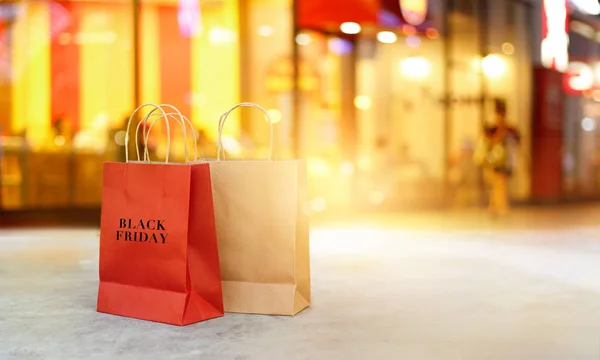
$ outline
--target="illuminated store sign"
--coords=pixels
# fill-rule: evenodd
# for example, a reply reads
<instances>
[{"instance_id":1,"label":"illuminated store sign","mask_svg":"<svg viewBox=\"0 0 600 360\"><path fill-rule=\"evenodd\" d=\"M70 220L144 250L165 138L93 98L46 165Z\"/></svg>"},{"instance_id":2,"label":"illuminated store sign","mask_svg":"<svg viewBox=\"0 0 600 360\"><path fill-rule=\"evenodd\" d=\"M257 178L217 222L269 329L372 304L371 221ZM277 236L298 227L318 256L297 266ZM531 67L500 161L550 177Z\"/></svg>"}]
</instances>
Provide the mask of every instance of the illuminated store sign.
<instances>
[{"instance_id":1,"label":"illuminated store sign","mask_svg":"<svg viewBox=\"0 0 600 360\"><path fill-rule=\"evenodd\" d=\"M600 63L596 63L594 66L578 61L574 61L569 64L568 74L566 76L566 80L567 90L578 92L582 92L590 90L595 87L597 87L600 82Z\"/></svg>"},{"instance_id":2,"label":"illuminated store sign","mask_svg":"<svg viewBox=\"0 0 600 360\"><path fill-rule=\"evenodd\" d=\"M421 25L425 21L428 10L428 0L400 0L400 7L402 15L405 21L411 25L416 26Z\"/></svg>"},{"instance_id":3,"label":"illuminated store sign","mask_svg":"<svg viewBox=\"0 0 600 360\"><path fill-rule=\"evenodd\" d=\"M188 37L192 37L198 34L201 30L201 16L200 11L199 0L179 0L178 13L178 20L180 31L182 35Z\"/></svg>"},{"instance_id":4,"label":"illuminated store sign","mask_svg":"<svg viewBox=\"0 0 600 360\"><path fill-rule=\"evenodd\" d=\"M566 0L544 0L542 30L541 57L542 64L547 68L556 70L564 73L569 67L569 62L568 47L569 43L568 28L568 9Z\"/></svg>"},{"instance_id":5,"label":"illuminated store sign","mask_svg":"<svg viewBox=\"0 0 600 360\"><path fill-rule=\"evenodd\" d=\"M585 13L592 15L600 15L600 3L596 0L570 0L571 5L575 7L578 10Z\"/></svg>"},{"instance_id":6,"label":"illuminated store sign","mask_svg":"<svg viewBox=\"0 0 600 360\"><path fill-rule=\"evenodd\" d=\"M600 61L590 61L590 62L574 61L570 62L568 71L564 77L565 90L570 93L578 94L583 92L587 92L593 90L600 90Z\"/></svg>"}]
</instances>

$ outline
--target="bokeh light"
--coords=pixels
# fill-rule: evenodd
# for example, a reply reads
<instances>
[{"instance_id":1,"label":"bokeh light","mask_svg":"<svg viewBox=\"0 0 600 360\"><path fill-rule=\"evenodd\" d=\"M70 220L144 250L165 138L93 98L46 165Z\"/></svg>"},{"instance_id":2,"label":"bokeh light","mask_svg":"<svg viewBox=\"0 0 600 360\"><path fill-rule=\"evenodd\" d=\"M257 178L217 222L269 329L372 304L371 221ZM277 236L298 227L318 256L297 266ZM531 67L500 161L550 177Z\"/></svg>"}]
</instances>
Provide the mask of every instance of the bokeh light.
<instances>
[{"instance_id":1,"label":"bokeh light","mask_svg":"<svg viewBox=\"0 0 600 360\"><path fill-rule=\"evenodd\" d=\"M340 172L342 176L349 177L355 174L355 168L353 163L349 161L344 161L340 166Z\"/></svg>"},{"instance_id":2,"label":"bokeh light","mask_svg":"<svg viewBox=\"0 0 600 360\"><path fill-rule=\"evenodd\" d=\"M358 23L352 22L346 22L341 24L340 28L341 32L345 33L346 34L356 34L360 33L362 29L360 25Z\"/></svg>"},{"instance_id":3,"label":"bokeh light","mask_svg":"<svg viewBox=\"0 0 600 360\"><path fill-rule=\"evenodd\" d=\"M506 42L504 44L503 42L502 49L503 53L507 55L513 55L515 51L515 48L513 44Z\"/></svg>"},{"instance_id":4,"label":"bokeh light","mask_svg":"<svg viewBox=\"0 0 600 360\"><path fill-rule=\"evenodd\" d=\"M371 100L368 96L364 95L360 95L355 97L354 102L355 107L361 110L366 110L370 109L372 105L372 101Z\"/></svg>"},{"instance_id":5,"label":"bokeh light","mask_svg":"<svg viewBox=\"0 0 600 360\"><path fill-rule=\"evenodd\" d=\"M590 132L596 130L597 126L597 123L595 119L589 117L585 117L581 122L581 126L584 131L586 131Z\"/></svg>"},{"instance_id":6,"label":"bokeh light","mask_svg":"<svg viewBox=\"0 0 600 360\"><path fill-rule=\"evenodd\" d=\"M410 36L415 35L417 32L416 28L414 26L410 25L403 25L402 27L402 31L405 35Z\"/></svg>"},{"instance_id":7,"label":"bokeh light","mask_svg":"<svg viewBox=\"0 0 600 360\"><path fill-rule=\"evenodd\" d=\"M482 59L481 64L482 69L485 75L491 78L497 78L505 74L506 68L506 63L502 58L497 55L491 54Z\"/></svg>"},{"instance_id":8,"label":"bokeh light","mask_svg":"<svg viewBox=\"0 0 600 360\"><path fill-rule=\"evenodd\" d=\"M115 134L114 139L115 143L120 146L124 146L125 144L126 136L126 132L122 130L120 131L119 131Z\"/></svg>"},{"instance_id":9,"label":"bokeh light","mask_svg":"<svg viewBox=\"0 0 600 360\"><path fill-rule=\"evenodd\" d=\"M268 114L273 124L277 124L277 123L281 122L282 118L282 114L280 110L276 109L271 109L267 110L267 114ZM269 120L267 119L266 119L267 121Z\"/></svg>"},{"instance_id":10,"label":"bokeh light","mask_svg":"<svg viewBox=\"0 0 600 360\"><path fill-rule=\"evenodd\" d=\"M382 191L375 190L370 193L368 198L369 202L373 205L381 205L383 202L385 198L385 196Z\"/></svg>"},{"instance_id":11,"label":"bokeh light","mask_svg":"<svg viewBox=\"0 0 600 360\"><path fill-rule=\"evenodd\" d=\"M439 38L439 31L436 29L432 28L428 28L426 31L426 36L430 39L434 40Z\"/></svg>"},{"instance_id":12,"label":"bokeh light","mask_svg":"<svg viewBox=\"0 0 600 360\"><path fill-rule=\"evenodd\" d=\"M54 144L59 147L65 145L66 141L66 139L61 135L57 135L59 136L55 136L54 140Z\"/></svg>"},{"instance_id":13,"label":"bokeh light","mask_svg":"<svg viewBox=\"0 0 600 360\"><path fill-rule=\"evenodd\" d=\"M269 37L273 35L274 33L274 29L272 26L266 25L262 25L258 27L258 32L259 36L264 37Z\"/></svg>"},{"instance_id":14,"label":"bokeh light","mask_svg":"<svg viewBox=\"0 0 600 360\"><path fill-rule=\"evenodd\" d=\"M417 79L421 79L426 77L430 74L431 70L431 66L429 61L422 57L410 57L405 59L401 63L401 71L404 76L408 78Z\"/></svg>"},{"instance_id":15,"label":"bokeh light","mask_svg":"<svg viewBox=\"0 0 600 360\"><path fill-rule=\"evenodd\" d=\"M377 34L377 38L381 43L390 44L397 42L398 38L396 34L390 31L382 31Z\"/></svg>"},{"instance_id":16,"label":"bokeh light","mask_svg":"<svg viewBox=\"0 0 600 360\"><path fill-rule=\"evenodd\" d=\"M298 45L304 46L308 46L312 41L312 39L310 35L305 33L301 33L297 35L295 40Z\"/></svg>"},{"instance_id":17,"label":"bokeh light","mask_svg":"<svg viewBox=\"0 0 600 360\"><path fill-rule=\"evenodd\" d=\"M322 212L326 209L327 205L327 203L325 199L321 197L315 197L311 202L311 207L314 212Z\"/></svg>"},{"instance_id":18,"label":"bokeh light","mask_svg":"<svg viewBox=\"0 0 600 360\"><path fill-rule=\"evenodd\" d=\"M420 46L421 42L421 38L419 36L413 35L412 36L408 36L406 39L406 44L410 47L416 47Z\"/></svg>"}]
</instances>

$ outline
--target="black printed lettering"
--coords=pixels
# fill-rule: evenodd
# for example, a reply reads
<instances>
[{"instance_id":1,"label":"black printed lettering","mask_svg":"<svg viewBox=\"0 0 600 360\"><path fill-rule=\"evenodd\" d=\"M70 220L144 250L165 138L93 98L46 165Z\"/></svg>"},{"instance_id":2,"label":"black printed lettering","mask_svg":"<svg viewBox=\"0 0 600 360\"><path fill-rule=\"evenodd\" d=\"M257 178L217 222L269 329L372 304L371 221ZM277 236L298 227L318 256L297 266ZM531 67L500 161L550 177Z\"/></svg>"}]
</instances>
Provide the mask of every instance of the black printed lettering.
<instances>
[{"instance_id":1,"label":"black printed lettering","mask_svg":"<svg viewBox=\"0 0 600 360\"><path fill-rule=\"evenodd\" d=\"M163 224L164 220L157 220L157 229L155 230L161 230L165 231L166 230Z\"/></svg>"},{"instance_id":2,"label":"black printed lettering","mask_svg":"<svg viewBox=\"0 0 600 360\"><path fill-rule=\"evenodd\" d=\"M135 229L145 229L145 226L143 220L140 219L138 223L134 228Z\"/></svg>"},{"instance_id":3,"label":"black printed lettering","mask_svg":"<svg viewBox=\"0 0 600 360\"><path fill-rule=\"evenodd\" d=\"M157 221L153 220L148 220L146 226L147 229L150 230L158 230L154 227L153 229L152 225L153 221L154 223Z\"/></svg>"},{"instance_id":4,"label":"black printed lettering","mask_svg":"<svg viewBox=\"0 0 600 360\"><path fill-rule=\"evenodd\" d=\"M116 241L126 241L140 243L167 244L166 243L168 235L165 225L165 220L155 219L135 219L119 218L119 228L116 232L116 236L115 237Z\"/></svg>"}]
</instances>

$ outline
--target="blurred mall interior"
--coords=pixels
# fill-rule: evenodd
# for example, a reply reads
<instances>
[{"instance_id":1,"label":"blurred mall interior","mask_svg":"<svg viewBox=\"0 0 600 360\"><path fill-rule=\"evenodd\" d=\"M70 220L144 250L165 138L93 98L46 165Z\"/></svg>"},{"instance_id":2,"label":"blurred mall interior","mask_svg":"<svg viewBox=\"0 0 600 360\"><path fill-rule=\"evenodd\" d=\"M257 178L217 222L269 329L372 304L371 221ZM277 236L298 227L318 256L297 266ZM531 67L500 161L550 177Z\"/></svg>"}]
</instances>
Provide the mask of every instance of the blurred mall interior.
<instances>
[{"instance_id":1,"label":"blurred mall interior","mask_svg":"<svg viewBox=\"0 0 600 360\"><path fill-rule=\"evenodd\" d=\"M218 116L240 101L253 101L267 108L275 124L276 158L307 158L312 213L348 208L373 209L401 209L480 206L486 189L479 169L472 163L472 152L484 125L494 122L494 98L506 101L509 121L522 135L517 171L509 186L512 199L522 202L592 199L600 194L600 158L597 123L600 116L600 23L595 6L587 0L382 0L378 1L268 0L20 0L0 2L0 55L1 207L3 214L34 210L100 209L103 161L124 161L125 119L140 103L172 103L189 117L199 136L197 147L200 157L215 157ZM247 110L232 114L225 127L223 143L230 158L266 158L269 144L268 124L261 113ZM164 159L167 150L164 124L153 129L148 145L153 160ZM181 131L171 131L171 157L183 162L185 140Z\"/></svg>"}]
</instances>

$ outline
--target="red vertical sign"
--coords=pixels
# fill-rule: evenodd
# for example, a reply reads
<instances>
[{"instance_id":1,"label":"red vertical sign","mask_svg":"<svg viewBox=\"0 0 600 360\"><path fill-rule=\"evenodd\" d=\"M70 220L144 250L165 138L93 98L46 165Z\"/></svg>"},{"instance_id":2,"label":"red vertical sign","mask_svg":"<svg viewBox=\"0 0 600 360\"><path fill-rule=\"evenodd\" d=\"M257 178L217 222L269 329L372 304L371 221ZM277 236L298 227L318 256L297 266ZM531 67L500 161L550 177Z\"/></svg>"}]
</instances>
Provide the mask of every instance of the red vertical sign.
<instances>
[{"instance_id":1,"label":"red vertical sign","mask_svg":"<svg viewBox=\"0 0 600 360\"><path fill-rule=\"evenodd\" d=\"M532 201L558 201L562 196L562 156L563 132L564 93L562 88L563 74L556 71L544 68L536 68L535 73L535 89L534 112L532 131Z\"/></svg>"},{"instance_id":2,"label":"red vertical sign","mask_svg":"<svg viewBox=\"0 0 600 360\"><path fill-rule=\"evenodd\" d=\"M191 110L191 39L181 34L180 27L178 20L178 11L177 7L171 6L159 6L160 36L159 35L160 56L161 96L161 102L173 105L177 108L184 114L189 114ZM204 56L210 56L210 54L204 54Z\"/></svg>"},{"instance_id":3,"label":"red vertical sign","mask_svg":"<svg viewBox=\"0 0 600 360\"><path fill-rule=\"evenodd\" d=\"M79 128L80 104L80 64L79 47L74 40L79 29L77 9L87 4L68 1L59 1L51 4L50 24L51 32L51 121L59 117L67 118L76 132Z\"/></svg>"},{"instance_id":4,"label":"red vertical sign","mask_svg":"<svg viewBox=\"0 0 600 360\"><path fill-rule=\"evenodd\" d=\"M11 34L8 23L9 22L0 17L0 135L8 129L10 129L10 123L12 108L11 104L12 84L12 68L9 43L11 36ZM6 5L6 8L12 9L12 5ZM0 4L0 6L0 16L2 13Z\"/></svg>"}]
</instances>

